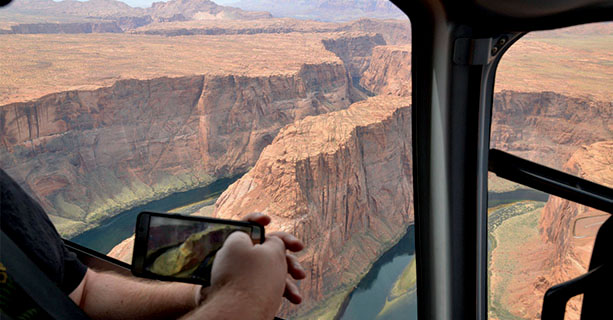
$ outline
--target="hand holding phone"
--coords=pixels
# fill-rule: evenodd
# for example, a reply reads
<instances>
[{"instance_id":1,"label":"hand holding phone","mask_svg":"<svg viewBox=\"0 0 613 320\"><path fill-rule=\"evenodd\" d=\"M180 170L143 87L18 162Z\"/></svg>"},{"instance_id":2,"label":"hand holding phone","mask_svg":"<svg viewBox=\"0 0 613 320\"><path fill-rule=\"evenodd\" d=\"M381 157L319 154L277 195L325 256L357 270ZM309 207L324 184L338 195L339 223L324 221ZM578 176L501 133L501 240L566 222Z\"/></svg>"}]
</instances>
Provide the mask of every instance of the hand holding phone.
<instances>
[{"instance_id":1,"label":"hand holding phone","mask_svg":"<svg viewBox=\"0 0 613 320\"><path fill-rule=\"evenodd\" d=\"M242 232L255 244L264 242L264 228L259 224L252 222L236 221L170 214L143 212L137 217L136 232L132 268L132 273L137 276L160 280L185 282L199 284L206 286L210 284L212 267L215 255L230 235L235 232Z\"/></svg>"}]
</instances>

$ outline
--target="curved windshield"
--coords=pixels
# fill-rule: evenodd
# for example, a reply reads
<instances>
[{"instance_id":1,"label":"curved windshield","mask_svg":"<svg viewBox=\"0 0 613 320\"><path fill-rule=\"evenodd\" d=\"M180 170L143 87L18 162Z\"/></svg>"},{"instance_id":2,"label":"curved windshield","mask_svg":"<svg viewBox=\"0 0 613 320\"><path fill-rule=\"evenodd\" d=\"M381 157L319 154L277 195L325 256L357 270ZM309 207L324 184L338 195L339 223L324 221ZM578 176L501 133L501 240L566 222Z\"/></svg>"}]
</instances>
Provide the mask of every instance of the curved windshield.
<instances>
[{"instance_id":1,"label":"curved windshield","mask_svg":"<svg viewBox=\"0 0 613 320\"><path fill-rule=\"evenodd\" d=\"M529 33L512 46L501 60L497 73L492 117L491 148L498 149L608 187L613 187L613 90L610 84L613 83L613 23L597 23L555 30ZM489 184L488 226L489 264L489 318L494 319L532 319L540 317L544 292L551 287L587 272L596 233L609 214L499 178L490 173ZM581 296L577 296L567 303L566 319L580 319Z\"/></svg>"},{"instance_id":2,"label":"curved windshield","mask_svg":"<svg viewBox=\"0 0 613 320\"><path fill-rule=\"evenodd\" d=\"M273 218L266 232L281 230L297 235L307 246L298 256L308 276L299 283L304 299L300 306L283 305L278 315L285 318L395 319L400 316L416 318L416 302L412 187L410 24L406 15L388 1L245 1L171 0L166 2L138 1L69 1L47 2L17 0L0 11L0 131L0 166L43 206L62 237L129 263L132 258L134 225L139 211L151 211L239 220L251 211L262 211Z\"/></svg>"}]
</instances>

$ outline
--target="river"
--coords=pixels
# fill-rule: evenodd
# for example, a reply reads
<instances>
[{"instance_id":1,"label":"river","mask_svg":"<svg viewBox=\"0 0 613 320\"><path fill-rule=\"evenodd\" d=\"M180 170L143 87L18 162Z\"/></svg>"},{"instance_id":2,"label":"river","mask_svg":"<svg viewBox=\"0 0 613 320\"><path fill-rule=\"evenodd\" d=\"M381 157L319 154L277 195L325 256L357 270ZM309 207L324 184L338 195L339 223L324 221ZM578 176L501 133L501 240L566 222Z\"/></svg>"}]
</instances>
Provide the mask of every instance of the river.
<instances>
[{"instance_id":1,"label":"river","mask_svg":"<svg viewBox=\"0 0 613 320\"><path fill-rule=\"evenodd\" d=\"M394 284L404 269L414 257L414 228L412 224L403 238L380 258L344 302L344 306L337 315L337 319L417 319L417 298L415 293L409 295L383 316L379 315ZM488 193L488 207L493 207L503 204L524 200L547 201L549 195L534 189L519 189L511 191L498 193Z\"/></svg>"},{"instance_id":2,"label":"river","mask_svg":"<svg viewBox=\"0 0 613 320\"><path fill-rule=\"evenodd\" d=\"M406 234L397 244L381 256L381 258L374 263L371 269L348 297L344 304L344 309L339 312L338 319L409 319L407 320L417 319L417 305L416 294L412 294L398 307L386 313L385 316L378 316L385 305L387 297L398 278L414 257L415 246L414 245L414 226L410 225Z\"/></svg>"},{"instance_id":3,"label":"river","mask_svg":"<svg viewBox=\"0 0 613 320\"><path fill-rule=\"evenodd\" d=\"M410 225L406 234L395 246L382 255L346 299L342 308L337 315L336 319L417 319L417 298L414 292L408 295L382 316L379 315L385 304L390 291L406 266L414 259L414 226ZM124 212L107 220L103 225L88 231L70 240L103 253L107 253L116 245L133 234L136 217L139 212L147 210L165 212L201 201L224 191L228 186L240 177L221 179L208 186L174 194ZM547 201L547 194L534 190L521 189L508 192L498 193L490 193L488 207L521 200L530 200Z\"/></svg>"},{"instance_id":4,"label":"river","mask_svg":"<svg viewBox=\"0 0 613 320\"><path fill-rule=\"evenodd\" d=\"M136 218L139 213L143 211L166 212L205 200L222 192L242 175L238 175L233 177L220 179L207 186L190 190L188 191L175 193L161 199L150 202L123 212L107 220L100 226L89 230L69 240L100 252L106 254L114 247L121 242L134 234ZM214 202L213 198L210 202Z\"/></svg>"}]
</instances>

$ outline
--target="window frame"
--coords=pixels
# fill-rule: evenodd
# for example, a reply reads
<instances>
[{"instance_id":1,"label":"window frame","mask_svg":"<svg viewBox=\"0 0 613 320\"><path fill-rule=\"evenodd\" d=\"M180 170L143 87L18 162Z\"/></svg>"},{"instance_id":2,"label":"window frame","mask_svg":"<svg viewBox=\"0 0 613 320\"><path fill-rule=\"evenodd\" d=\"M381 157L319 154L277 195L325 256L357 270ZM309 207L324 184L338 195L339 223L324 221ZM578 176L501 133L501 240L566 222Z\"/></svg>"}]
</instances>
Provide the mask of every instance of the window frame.
<instances>
[{"instance_id":1,"label":"window frame","mask_svg":"<svg viewBox=\"0 0 613 320\"><path fill-rule=\"evenodd\" d=\"M491 1L474 2L469 0L457 1L418 0L405 3L393 0L410 17L412 29L412 101L413 162L416 244L418 319L487 319L487 179L489 159L489 146L494 85L497 66L504 52L525 33L530 31L559 28L589 22L607 21L612 19L613 3L603 3L599 6L591 6L587 3L579 3L573 8L559 8L561 2L551 2L538 13L526 3L514 3L522 14L511 16L489 10L484 5ZM506 35L504 43L499 42Z\"/></svg>"}]
</instances>

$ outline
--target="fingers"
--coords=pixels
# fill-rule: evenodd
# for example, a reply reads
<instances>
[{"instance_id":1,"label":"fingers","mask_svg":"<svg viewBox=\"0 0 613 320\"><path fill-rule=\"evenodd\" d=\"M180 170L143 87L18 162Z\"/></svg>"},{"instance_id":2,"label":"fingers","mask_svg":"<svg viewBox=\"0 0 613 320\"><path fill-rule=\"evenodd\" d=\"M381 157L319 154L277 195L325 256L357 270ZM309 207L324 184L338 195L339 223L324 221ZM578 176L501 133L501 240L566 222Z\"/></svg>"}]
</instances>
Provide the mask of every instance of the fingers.
<instances>
[{"instance_id":1,"label":"fingers","mask_svg":"<svg viewBox=\"0 0 613 320\"><path fill-rule=\"evenodd\" d=\"M261 244L262 247L274 250L276 251L285 253L286 248L284 242L279 238L275 236L266 236L266 239L263 244Z\"/></svg>"},{"instance_id":2,"label":"fingers","mask_svg":"<svg viewBox=\"0 0 613 320\"><path fill-rule=\"evenodd\" d=\"M225 240L222 248L226 248L228 250L232 250L253 247L253 243L249 236L245 232L237 231L229 235L227 239Z\"/></svg>"},{"instance_id":3,"label":"fingers","mask_svg":"<svg viewBox=\"0 0 613 320\"><path fill-rule=\"evenodd\" d=\"M288 268L288 272L291 276L293 278L297 280L300 280L305 278L306 277L306 273L305 271L300 264L297 258L291 254L287 254L286 256Z\"/></svg>"},{"instance_id":4,"label":"fingers","mask_svg":"<svg viewBox=\"0 0 613 320\"><path fill-rule=\"evenodd\" d=\"M271 218L268 216L259 212L254 212L247 215L242 219L245 221L254 222L264 226L268 225L271 222Z\"/></svg>"},{"instance_id":5,"label":"fingers","mask_svg":"<svg viewBox=\"0 0 613 320\"><path fill-rule=\"evenodd\" d=\"M302 300L302 297L298 288L294 282L290 279L286 279L286 284L284 293L284 297L288 299L291 303L296 304L300 304Z\"/></svg>"},{"instance_id":6,"label":"fingers","mask_svg":"<svg viewBox=\"0 0 613 320\"><path fill-rule=\"evenodd\" d=\"M286 232L279 231L277 232L273 232L267 235L268 236L272 236L280 238L284 243L286 248L292 252L296 252L300 251L304 249L304 244L298 239L292 235Z\"/></svg>"},{"instance_id":7,"label":"fingers","mask_svg":"<svg viewBox=\"0 0 613 320\"><path fill-rule=\"evenodd\" d=\"M298 280L306 278L306 273L295 256L290 254L286 254L287 271L291 278L287 277L284 293L284 297L293 304L300 304L302 301L302 297L296 284L290 279L292 278ZM294 252L298 252L304 249L304 243L289 233L280 231L271 233L266 236L266 241L260 245L264 248L278 252L285 252L286 249ZM264 226L268 225L271 221L271 217L258 212L247 214L243 219L243 220L257 223Z\"/></svg>"}]
</instances>

